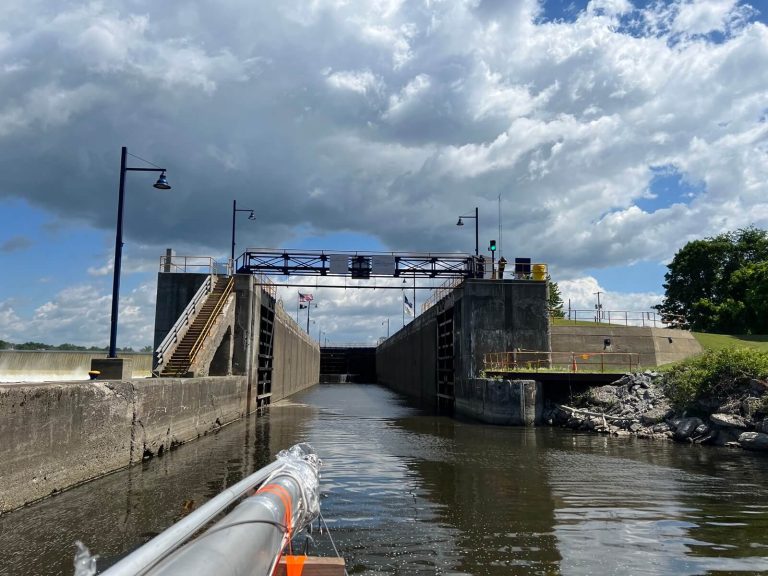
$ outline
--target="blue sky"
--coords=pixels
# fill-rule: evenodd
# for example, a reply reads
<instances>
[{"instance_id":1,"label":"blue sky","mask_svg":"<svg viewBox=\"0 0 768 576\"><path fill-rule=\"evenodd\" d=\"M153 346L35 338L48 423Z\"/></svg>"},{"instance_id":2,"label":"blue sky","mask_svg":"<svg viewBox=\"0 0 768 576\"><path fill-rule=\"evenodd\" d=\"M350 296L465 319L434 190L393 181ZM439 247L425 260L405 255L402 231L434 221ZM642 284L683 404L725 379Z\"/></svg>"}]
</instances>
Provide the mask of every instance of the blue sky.
<instances>
[{"instance_id":1,"label":"blue sky","mask_svg":"<svg viewBox=\"0 0 768 576\"><path fill-rule=\"evenodd\" d=\"M246 246L336 250L473 252L473 223L457 228L456 218L479 207L481 248L503 228L502 255L547 263L565 298L591 309L596 291L616 310L645 310L662 299L665 264L685 242L750 225L768 226L768 75L758 73L768 60L768 7L764 1L708 0L653 2L602 0L590 2L477 0L448 3L396 0L339 4L330 0L297 0L261 5L238 0L218 7L194 1L179 5L109 0L99 3L7 0L0 8L0 261L0 340L107 345L120 147L167 168L172 190L162 194L152 188L154 174L128 173L119 344L142 347L152 340L156 273L164 250L225 260L230 248L232 200L256 213L254 222L238 213L238 253ZM398 292L317 289L316 327L336 341L375 341L389 317L393 327L403 320ZM281 296L291 310L297 289L282 289Z\"/></svg>"}]
</instances>

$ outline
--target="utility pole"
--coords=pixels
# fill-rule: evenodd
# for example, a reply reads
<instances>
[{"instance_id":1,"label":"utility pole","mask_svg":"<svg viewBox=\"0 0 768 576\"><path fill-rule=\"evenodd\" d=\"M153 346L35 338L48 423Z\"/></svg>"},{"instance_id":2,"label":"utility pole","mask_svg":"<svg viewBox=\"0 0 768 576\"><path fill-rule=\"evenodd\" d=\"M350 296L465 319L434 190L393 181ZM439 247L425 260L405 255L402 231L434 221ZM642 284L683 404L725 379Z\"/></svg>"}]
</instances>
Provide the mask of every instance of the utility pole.
<instances>
[{"instance_id":1,"label":"utility pole","mask_svg":"<svg viewBox=\"0 0 768 576\"><path fill-rule=\"evenodd\" d=\"M501 202L501 191L498 196L498 214L499 224L498 222L499 230L499 250L500 256L503 255L502 221Z\"/></svg>"}]
</instances>

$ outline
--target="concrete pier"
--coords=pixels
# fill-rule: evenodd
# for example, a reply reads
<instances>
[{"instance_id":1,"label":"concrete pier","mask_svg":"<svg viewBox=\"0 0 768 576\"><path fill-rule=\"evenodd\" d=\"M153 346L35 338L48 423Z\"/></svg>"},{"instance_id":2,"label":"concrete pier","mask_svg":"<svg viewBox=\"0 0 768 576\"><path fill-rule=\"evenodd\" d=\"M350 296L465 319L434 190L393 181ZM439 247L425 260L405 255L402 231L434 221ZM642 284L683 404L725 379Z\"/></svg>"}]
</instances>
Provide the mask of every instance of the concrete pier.
<instances>
[{"instance_id":1,"label":"concrete pier","mask_svg":"<svg viewBox=\"0 0 768 576\"><path fill-rule=\"evenodd\" d=\"M548 350L550 346L550 333L545 282L508 280L501 281L481 280L467 280L441 300L379 346L376 355L376 371L380 382L424 404L454 409L456 413L490 422L522 424L532 420L529 409L520 412L513 385L498 385L494 381L477 379L483 367L483 354L513 350ZM526 384L523 388L529 406L536 404L535 392L538 388ZM500 404L493 409L490 404L490 398L496 398Z\"/></svg>"}]
</instances>

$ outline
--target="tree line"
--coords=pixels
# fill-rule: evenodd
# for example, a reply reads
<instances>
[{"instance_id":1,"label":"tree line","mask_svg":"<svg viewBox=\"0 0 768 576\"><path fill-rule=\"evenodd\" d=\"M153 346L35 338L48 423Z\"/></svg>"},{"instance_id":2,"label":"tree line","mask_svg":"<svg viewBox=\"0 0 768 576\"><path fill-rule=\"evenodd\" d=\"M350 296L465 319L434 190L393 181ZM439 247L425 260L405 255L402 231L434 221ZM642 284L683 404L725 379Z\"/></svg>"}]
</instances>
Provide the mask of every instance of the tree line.
<instances>
[{"instance_id":1,"label":"tree line","mask_svg":"<svg viewBox=\"0 0 768 576\"><path fill-rule=\"evenodd\" d=\"M23 351L36 350L69 351L106 352L109 350L108 346L101 347L93 346L87 347L66 343L58 345L53 345L31 341L18 344L2 340L0 340L0 350L16 350ZM117 348L117 351L126 353L137 352L131 347L126 347L122 348ZM152 346L144 346L138 352L147 353L152 352Z\"/></svg>"},{"instance_id":2,"label":"tree line","mask_svg":"<svg viewBox=\"0 0 768 576\"><path fill-rule=\"evenodd\" d=\"M694 331L731 334L768 334L768 231L751 227L689 242L678 251L668 266L664 284L665 296L663 303L655 307L661 314L664 321L674 326L689 328Z\"/></svg>"}]
</instances>

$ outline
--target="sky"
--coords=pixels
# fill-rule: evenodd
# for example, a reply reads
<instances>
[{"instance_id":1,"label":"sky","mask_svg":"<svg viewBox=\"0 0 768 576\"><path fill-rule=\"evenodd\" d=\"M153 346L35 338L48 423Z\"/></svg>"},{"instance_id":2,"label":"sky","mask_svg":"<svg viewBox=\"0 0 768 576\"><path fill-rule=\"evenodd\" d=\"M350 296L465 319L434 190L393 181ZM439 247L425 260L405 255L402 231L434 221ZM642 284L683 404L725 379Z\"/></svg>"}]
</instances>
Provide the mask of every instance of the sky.
<instances>
[{"instance_id":1,"label":"sky","mask_svg":"<svg viewBox=\"0 0 768 576\"><path fill-rule=\"evenodd\" d=\"M768 228L768 2L728 0L663 1L595 0L283 0L279 2L4 0L0 5L0 340L108 345L120 151L126 145L131 167L163 166L172 190L155 190L153 173L127 173L118 347L152 344L157 271L166 247L180 256L203 256L225 262L231 247L232 200L255 214L237 213L237 249L266 248L472 253L474 249L473 220L457 228L456 219L479 208L480 250L498 238L500 257L528 257L545 264L571 308L593 309L598 291L605 310L645 311L662 300L665 265L686 242L749 226ZM315 297L310 334L332 343L371 342L403 326L401 291L357 289L307 288ZM295 313L297 288L279 289L286 310ZM428 293L417 292L417 310Z\"/></svg>"}]
</instances>

